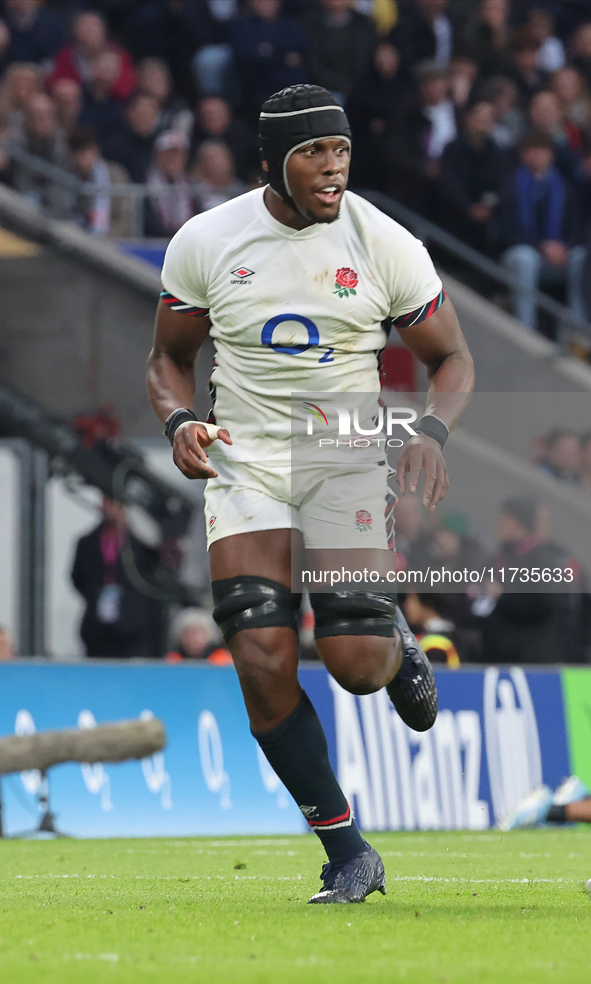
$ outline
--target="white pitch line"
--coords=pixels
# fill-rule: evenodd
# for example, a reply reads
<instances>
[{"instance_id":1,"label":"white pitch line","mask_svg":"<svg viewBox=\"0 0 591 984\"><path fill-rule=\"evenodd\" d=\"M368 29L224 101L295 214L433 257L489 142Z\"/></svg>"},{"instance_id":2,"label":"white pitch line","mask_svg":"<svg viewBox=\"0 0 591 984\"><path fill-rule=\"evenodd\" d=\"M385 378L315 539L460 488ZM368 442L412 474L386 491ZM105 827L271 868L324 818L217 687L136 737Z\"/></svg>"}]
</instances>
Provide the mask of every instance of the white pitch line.
<instances>
[{"instance_id":1,"label":"white pitch line","mask_svg":"<svg viewBox=\"0 0 591 984\"><path fill-rule=\"evenodd\" d=\"M562 878L555 879L545 878L506 878L498 879L490 878L486 879L416 875L395 875L387 877L390 882L417 882L454 884L458 883L467 884L489 884L493 885L508 884L577 884L579 880ZM260 875L236 875L176 875L144 876L140 875L130 876L137 880L158 880L171 881L194 880L271 880L276 881L303 880L313 875L276 876ZM111 879L130 877L121 875L89 874L84 875L76 874L61 874L27 875L17 874L14 879L57 879L80 878L92 879L96 878Z\"/></svg>"},{"instance_id":2,"label":"white pitch line","mask_svg":"<svg viewBox=\"0 0 591 984\"><path fill-rule=\"evenodd\" d=\"M170 875L153 876L139 875L131 876L96 874L81 875L77 874L42 874L28 875L18 874L13 877L17 880L46 880L54 879L58 880L65 879L119 879L130 877L136 880L176 881L199 880L272 880L276 881L297 880L302 880L313 875L305 876L300 874L291 876L243 875L180 875L176 876Z\"/></svg>"},{"instance_id":3,"label":"white pitch line","mask_svg":"<svg viewBox=\"0 0 591 984\"><path fill-rule=\"evenodd\" d=\"M74 954L74 959L79 960L95 960L111 962L115 963L119 961L119 955L114 953L88 954L78 952Z\"/></svg>"},{"instance_id":4,"label":"white pitch line","mask_svg":"<svg viewBox=\"0 0 591 984\"><path fill-rule=\"evenodd\" d=\"M400 882L430 882L453 883L484 884L530 884L534 883L557 884L562 884L577 883L577 879L563 879L529 878L481 879L454 877L448 878L437 876L420 876L399 875L397 876L389 876L389 881Z\"/></svg>"}]
</instances>

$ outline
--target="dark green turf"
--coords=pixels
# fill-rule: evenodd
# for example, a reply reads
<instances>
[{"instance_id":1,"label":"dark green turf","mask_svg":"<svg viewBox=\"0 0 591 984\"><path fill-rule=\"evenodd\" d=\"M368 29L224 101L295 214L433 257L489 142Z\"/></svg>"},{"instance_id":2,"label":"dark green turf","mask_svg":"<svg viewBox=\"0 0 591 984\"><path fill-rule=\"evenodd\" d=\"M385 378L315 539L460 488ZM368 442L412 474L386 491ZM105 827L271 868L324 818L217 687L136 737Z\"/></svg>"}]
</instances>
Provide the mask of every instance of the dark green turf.
<instances>
[{"instance_id":1,"label":"dark green turf","mask_svg":"<svg viewBox=\"0 0 591 984\"><path fill-rule=\"evenodd\" d=\"M62 984L226 982L234 984L311 984L406 981L410 984L584 984L591 983L591 899L583 885L591 875L591 828L575 828L511 833L470 833L378 834L370 838L385 860L389 892L386 898L376 894L359 906L306 906L306 900L317 888L322 855L315 837L96 841L0 842L0 981L4 984Z\"/></svg>"}]
</instances>

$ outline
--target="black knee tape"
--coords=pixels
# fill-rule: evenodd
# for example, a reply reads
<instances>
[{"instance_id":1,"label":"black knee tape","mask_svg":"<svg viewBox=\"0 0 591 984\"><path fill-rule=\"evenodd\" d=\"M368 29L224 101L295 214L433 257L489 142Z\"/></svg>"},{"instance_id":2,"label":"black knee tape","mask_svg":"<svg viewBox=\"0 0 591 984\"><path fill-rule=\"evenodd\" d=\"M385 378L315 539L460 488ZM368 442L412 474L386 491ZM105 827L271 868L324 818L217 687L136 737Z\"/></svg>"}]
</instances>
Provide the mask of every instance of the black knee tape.
<instances>
[{"instance_id":1,"label":"black knee tape","mask_svg":"<svg viewBox=\"0 0 591 984\"><path fill-rule=\"evenodd\" d=\"M320 638L343 635L370 635L391 638L394 634L396 599L394 595L366 592L345 592L317 593L311 592L310 598L315 618L315 638Z\"/></svg>"},{"instance_id":2,"label":"black knee tape","mask_svg":"<svg viewBox=\"0 0 591 984\"><path fill-rule=\"evenodd\" d=\"M302 596L293 594L281 583L265 578L245 575L211 582L214 602L213 616L227 642L239 631L251 628L278 627L288 627L297 632L296 616Z\"/></svg>"}]
</instances>

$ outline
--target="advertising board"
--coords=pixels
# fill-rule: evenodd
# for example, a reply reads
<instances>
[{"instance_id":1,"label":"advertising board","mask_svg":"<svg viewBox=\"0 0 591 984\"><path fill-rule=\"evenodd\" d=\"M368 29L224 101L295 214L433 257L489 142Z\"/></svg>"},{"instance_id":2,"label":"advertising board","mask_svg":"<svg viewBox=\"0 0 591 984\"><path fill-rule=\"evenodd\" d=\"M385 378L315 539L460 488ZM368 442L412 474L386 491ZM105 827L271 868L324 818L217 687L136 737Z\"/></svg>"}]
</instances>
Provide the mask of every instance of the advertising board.
<instances>
[{"instance_id":1,"label":"advertising board","mask_svg":"<svg viewBox=\"0 0 591 984\"><path fill-rule=\"evenodd\" d=\"M305 829L304 819L251 737L235 670L231 667L99 663L48 665L22 662L0 666L0 734L22 734L54 728L92 727L99 723L154 715L164 722L168 739L166 750L146 760L118 765L60 765L49 772L51 807L60 830L81 837L297 833ZM384 691L360 698L343 691L320 665L306 664L300 669L300 680L315 705L326 732L332 762L361 827L366 830L485 829L496 824L519 799L542 781L554 787L573 770L591 783L591 670L532 670L504 667L436 671L440 710L434 729L422 735L411 731L401 722ZM5 831L8 835L34 827L38 819L39 773L29 772L2 778Z\"/></svg>"}]
</instances>

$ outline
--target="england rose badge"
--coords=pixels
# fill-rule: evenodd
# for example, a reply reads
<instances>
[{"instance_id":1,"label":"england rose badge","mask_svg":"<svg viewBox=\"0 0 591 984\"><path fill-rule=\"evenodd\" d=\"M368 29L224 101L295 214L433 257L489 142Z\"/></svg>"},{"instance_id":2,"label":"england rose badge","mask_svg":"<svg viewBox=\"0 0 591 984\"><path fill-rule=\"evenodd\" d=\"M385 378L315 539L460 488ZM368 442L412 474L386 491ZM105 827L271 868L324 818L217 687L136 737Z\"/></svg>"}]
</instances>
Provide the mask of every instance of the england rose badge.
<instances>
[{"instance_id":1,"label":"england rose badge","mask_svg":"<svg viewBox=\"0 0 591 984\"><path fill-rule=\"evenodd\" d=\"M350 294L356 295L356 288L359 282L357 273L351 268L346 267L337 270L335 280L335 290L332 292L340 297L346 297Z\"/></svg>"},{"instance_id":2,"label":"england rose badge","mask_svg":"<svg viewBox=\"0 0 591 984\"><path fill-rule=\"evenodd\" d=\"M358 510L355 515L356 524L358 530L363 531L372 530L372 515L366 510Z\"/></svg>"}]
</instances>

